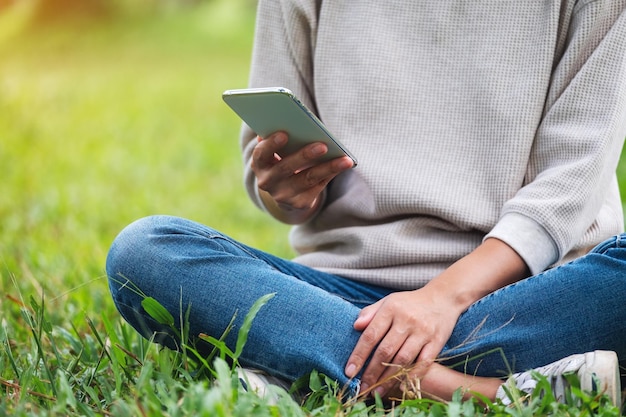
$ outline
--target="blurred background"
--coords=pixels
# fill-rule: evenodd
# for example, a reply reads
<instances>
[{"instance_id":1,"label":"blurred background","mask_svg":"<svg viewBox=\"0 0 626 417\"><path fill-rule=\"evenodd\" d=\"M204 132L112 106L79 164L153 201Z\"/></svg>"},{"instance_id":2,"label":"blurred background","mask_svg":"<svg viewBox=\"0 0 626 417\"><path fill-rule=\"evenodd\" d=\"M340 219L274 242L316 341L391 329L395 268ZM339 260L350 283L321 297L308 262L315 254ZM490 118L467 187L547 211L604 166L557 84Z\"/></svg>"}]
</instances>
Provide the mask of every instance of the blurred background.
<instances>
[{"instance_id":1,"label":"blurred background","mask_svg":"<svg viewBox=\"0 0 626 417\"><path fill-rule=\"evenodd\" d=\"M223 90L246 87L251 49L256 1L245 0L0 0L0 288L3 317L19 315L19 302L44 295L51 313L70 320L83 320L81 311L117 316L109 297L104 271L105 256L112 239L127 223L150 214L170 214L190 218L213 226L245 242L287 257L291 255L287 240L287 227L269 219L249 202L242 185L242 163L238 145L239 120L221 100Z\"/></svg>"},{"instance_id":2,"label":"blurred background","mask_svg":"<svg viewBox=\"0 0 626 417\"><path fill-rule=\"evenodd\" d=\"M105 255L114 236L127 224L140 217L157 213L183 216L216 227L238 239L281 256L291 256L287 238L288 228L274 221L255 208L244 193L241 174L242 164L237 141L240 121L222 102L221 93L226 89L246 87L251 50L256 2L252 0L0 0L0 288L3 317L18 317L20 301L44 295L57 320L84 320L80 312L118 316L109 298L104 271ZM626 177L623 162L619 169L623 191Z\"/></svg>"}]
</instances>

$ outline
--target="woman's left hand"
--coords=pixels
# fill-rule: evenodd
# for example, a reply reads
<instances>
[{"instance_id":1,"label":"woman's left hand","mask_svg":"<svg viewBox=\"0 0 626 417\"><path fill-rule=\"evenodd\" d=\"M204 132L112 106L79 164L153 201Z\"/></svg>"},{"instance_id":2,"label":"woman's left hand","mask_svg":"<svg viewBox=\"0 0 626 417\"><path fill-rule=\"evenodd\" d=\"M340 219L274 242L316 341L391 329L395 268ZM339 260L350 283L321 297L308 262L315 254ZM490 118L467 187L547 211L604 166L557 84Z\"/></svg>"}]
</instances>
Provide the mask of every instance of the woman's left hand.
<instances>
[{"instance_id":1,"label":"woman's left hand","mask_svg":"<svg viewBox=\"0 0 626 417\"><path fill-rule=\"evenodd\" d=\"M419 376L436 358L449 338L462 310L446 301L446 297L439 297L425 287L419 290L394 293L363 309L354 324L354 328L363 332L348 361L345 372L348 377L355 377L373 352L371 359L361 379L361 392L365 392L372 387L382 397L401 381L394 377L400 373Z\"/></svg>"},{"instance_id":2,"label":"woman's left hand","mask_svg":"<svg viewBox=\"0 0 626 417\"><path fill-rule=\"evenodd\" d=\"M402 373L412 379L422 377L439 354L448 340L461 314L473 303L489 293L528 276L529 271L523 259L507 244L495 238L488 238L472 252L459 260L419 290L394 293L363 309L354 324L354 328L362 333L348 360L345 370L346 375L351 378L356 377L371 356L370 360L361 378L361 392L373 389L382 396L400 382L395 376Z\"/></svg>"}]
</instances>

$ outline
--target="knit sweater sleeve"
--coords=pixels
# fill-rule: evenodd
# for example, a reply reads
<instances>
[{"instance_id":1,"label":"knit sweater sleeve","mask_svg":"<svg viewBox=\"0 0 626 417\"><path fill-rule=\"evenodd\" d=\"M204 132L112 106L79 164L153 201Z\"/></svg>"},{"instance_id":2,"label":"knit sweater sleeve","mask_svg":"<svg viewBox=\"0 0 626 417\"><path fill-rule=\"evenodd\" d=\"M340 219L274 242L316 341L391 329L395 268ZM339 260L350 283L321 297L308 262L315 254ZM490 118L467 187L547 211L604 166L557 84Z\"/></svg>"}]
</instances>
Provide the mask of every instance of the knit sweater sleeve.
<instances>
[{"instance_id":1,"label":"knit sweater sleeve","mask_svg":"<svg viewBox=\"0 0 626 417\"><path fill-rule=\"evenodd\" d=\"M500 220L487 236L503 240L518 252L526 262L533 274L540 272L563 257L581 238L593 222L604 201L618 162L626 130L626 2L622 0L600 1L580 1L574 12L561 46L560 57L554 68L542 122L537 131L523 186L503 207Z\"/></svg>"},{"instance_id":2,"label":"knit sweater sleeve","mask_svg":"<svg viewBox=\"0 0 626 417\"><path fill-rule=\"evenodd\" d=\"M258 3L254 43L249 83L249 87L285 87L293 91L305 105L315 112L313 93L313 75L312 56L317 27L316 20L320 1L312 1L260 0ZM240 136L240 145L243 151L244 165L244 180L248 193L256 205L263 209L263 204L258 194L256 178L250 167L252 151L256 144L255 135L244 123Z\"/></svg>"}]
</instances>

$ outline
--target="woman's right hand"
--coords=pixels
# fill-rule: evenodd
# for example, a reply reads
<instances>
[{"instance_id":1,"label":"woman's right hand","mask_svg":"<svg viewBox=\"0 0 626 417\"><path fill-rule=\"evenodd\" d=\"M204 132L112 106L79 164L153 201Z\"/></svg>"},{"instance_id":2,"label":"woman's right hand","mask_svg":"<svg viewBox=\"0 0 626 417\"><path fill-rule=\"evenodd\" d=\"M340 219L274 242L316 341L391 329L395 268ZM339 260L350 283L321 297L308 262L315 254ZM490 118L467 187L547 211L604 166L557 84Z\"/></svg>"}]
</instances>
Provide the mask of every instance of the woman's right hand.
<instances>
[{"instance_id":1,"label":"woman's right hand","mask_svg":"<svg viewBox=\"0 0 626 417\"><path fill-rule=\"evenodd\" d=\"M299 224L307 221L317 210L320 203L320 195L330 181L338 174L351 168L354 162L348 157L341 157L325 162L316 161L328 151L326 144L320 142L312 143L293 153L282 158L278 156L288 140L287 134L283 132L277 132L264 139L258 138L258 143L252 152L251 167L256 176L260 195L267 208L274 217L288 224Z\"/></svg>"}]
</instances>

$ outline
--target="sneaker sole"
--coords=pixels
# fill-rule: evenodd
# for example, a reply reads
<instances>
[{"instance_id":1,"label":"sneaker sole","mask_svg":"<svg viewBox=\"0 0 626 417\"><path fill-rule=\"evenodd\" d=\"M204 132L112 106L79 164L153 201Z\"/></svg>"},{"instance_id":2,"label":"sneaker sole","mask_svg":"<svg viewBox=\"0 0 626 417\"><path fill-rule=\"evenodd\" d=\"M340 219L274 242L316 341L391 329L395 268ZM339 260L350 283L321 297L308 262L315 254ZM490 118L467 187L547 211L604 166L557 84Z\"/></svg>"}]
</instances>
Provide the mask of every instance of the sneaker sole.
<instances>
[{"instance_id":1,"label":"sneaker sole","mask_svg":"<svg viewBox=\"0 0 626 417\"><path fill-rule=\"evenodd\" d=\"M588 392L595 391L602 393L606 393L616 407L621 408L621 388L618 357L614 351L597 351L585 353L585 363L581 368L578 373L582 389ZM594 379L601 384L598 388Z\"/></svg>"}]
</instances>

